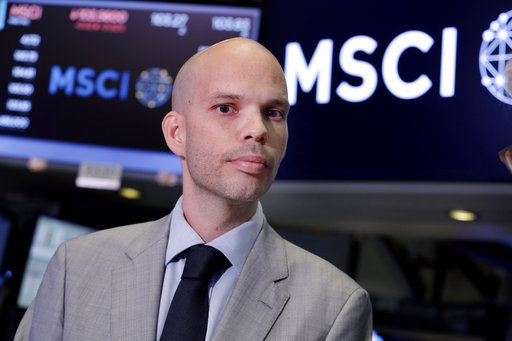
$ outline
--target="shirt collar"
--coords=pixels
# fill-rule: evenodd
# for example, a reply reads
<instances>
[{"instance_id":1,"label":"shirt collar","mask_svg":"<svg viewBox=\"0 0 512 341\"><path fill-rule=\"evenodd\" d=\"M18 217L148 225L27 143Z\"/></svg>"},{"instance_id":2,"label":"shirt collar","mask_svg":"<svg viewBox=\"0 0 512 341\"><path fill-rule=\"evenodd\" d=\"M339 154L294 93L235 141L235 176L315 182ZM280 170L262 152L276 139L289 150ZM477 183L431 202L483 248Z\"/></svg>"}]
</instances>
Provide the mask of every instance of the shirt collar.
<instances>
[{"instance_id":1,"label":"shirt collar","mask_svg":"<svg viewBox=\"0 0 512 341\"><path fill-rule=\"evenodd\" d=\"M238 273L240 273L251 249L262 227L264 218L261 204L258 202L256 213L246 222L229 231L206 244L216 248L226 256ZM182 197L179 198L172 212L169 237L166 255L166 265L170 262L178 255L193 245L204 244L202 239L187 222L184 216L182 208Z\"/></svg>"}]
</instances>

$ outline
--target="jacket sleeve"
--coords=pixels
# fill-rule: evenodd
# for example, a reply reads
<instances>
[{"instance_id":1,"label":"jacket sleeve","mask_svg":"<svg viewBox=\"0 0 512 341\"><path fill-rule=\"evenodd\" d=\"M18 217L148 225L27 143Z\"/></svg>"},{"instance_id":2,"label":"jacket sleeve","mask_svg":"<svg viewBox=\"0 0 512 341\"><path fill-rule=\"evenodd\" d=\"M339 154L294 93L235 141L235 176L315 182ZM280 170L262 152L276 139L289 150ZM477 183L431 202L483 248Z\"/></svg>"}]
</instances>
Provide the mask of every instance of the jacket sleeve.
<instances>
[{"instance_id":1,"label":"jacket sleeve","mask_svg":"<svg viewBox=\"0 0 512 341\"><path fill-rule=\"evenodd\" d=\"M368 294L363 288L357 288L351 295L342 308L335 321L325 341L333 341L337 340L350 341L367 341L371 340L372 334L372 311L370 299Z\"/></svg>"},{"instance_id":2,"label":"jacket sleeve","mask_svg":"<svg viewBox=\"0 0 512 341\"><path fill-rule=\"evenodd\" d=\"M23 341L27 340L34 341L55 341L63 339L64 314L64 308L66 264L66 245L64 244L59 247L57 251L50 261L36 296L30 307L26 312L17 330L14 341Z\"/></svg>"}]
</instances>

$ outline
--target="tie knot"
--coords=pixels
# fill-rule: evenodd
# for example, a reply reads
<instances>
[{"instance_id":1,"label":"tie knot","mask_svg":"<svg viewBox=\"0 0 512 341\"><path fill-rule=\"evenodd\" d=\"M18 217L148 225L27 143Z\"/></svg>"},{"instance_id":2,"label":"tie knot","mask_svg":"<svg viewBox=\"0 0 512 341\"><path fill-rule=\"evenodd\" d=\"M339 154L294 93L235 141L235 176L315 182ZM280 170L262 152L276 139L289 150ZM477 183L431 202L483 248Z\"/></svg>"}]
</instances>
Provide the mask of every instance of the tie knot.
<instances>
[{"instance_id":1,"label":"tie knot","mask_svg":"<svg viewBox=\"0 0 512 341\"><path fill-rule=\"evenodd\" d=\"M185 278L196 279L201 281L208 282L216 271L222 273L231 265L229 261L222 252L212 247L203 244L192 246L188 251L184 270L181 279Z\"/></svg>"}]
</instances>

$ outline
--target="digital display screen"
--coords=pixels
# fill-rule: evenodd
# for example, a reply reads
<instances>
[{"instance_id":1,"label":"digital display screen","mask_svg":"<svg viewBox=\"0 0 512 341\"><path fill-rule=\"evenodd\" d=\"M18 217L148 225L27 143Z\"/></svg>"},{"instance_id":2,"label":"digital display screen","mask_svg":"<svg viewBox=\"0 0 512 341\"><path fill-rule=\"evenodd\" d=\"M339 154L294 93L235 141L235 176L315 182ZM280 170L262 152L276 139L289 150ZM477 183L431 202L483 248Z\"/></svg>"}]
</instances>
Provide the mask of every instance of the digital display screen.
<instances>
[{"instance_id":1,"label":"digital display screen","mask_svg":"<svg viewBox=\"0 0 512 341\"><path fill-rule=\"evenodd\" d=\"M179 159L168 151L160 130L161 120L170 109L170 99L174 78L182 64L192 55L205 47L227 38L240 36L257 39L261 12L258 8L134 1L61 1L57 0L27 1L0 1L0 156L20 158L39 157L52 162L79 163L83 161L118 164L129 170L154 172L161 170L181 174Z\"/></svg>"},{"instance_id":2,"label":"digital display screen","mask_svg":"<svg viewBox=\"0 0 512 341\"><path fill-rule=\"evenodd\" d=\"M264 42L282 63L287 79L291 109L289 119L289 142L287 152L278 174L279 179L295 180L456 181L511 181L512 177L497 155L500 150L512 144L512 98L507 88L506 62L512 58L512 3L502 0L489 2L452 0L423 2L399 1L315 1L314 5L288 0L274 0L269 3ZM294 13L283 18L283 13Z\"/></svg>"},{"instance_id":3,"label":"digital display screen","mask_svg":"<svg viewBox=\"0 0 512 341\"><path fill-rule=\"evenodd\" d=\"M50 259L53 256L60 244L73 238L96 231L92 228L69 222L46 216L40 216L37 221L32 242L30 248L28 258L23 275L20 291L18 297L17 303L19 307L24 309L28 308L35 297Z\"/></svg>"}]
</instances>

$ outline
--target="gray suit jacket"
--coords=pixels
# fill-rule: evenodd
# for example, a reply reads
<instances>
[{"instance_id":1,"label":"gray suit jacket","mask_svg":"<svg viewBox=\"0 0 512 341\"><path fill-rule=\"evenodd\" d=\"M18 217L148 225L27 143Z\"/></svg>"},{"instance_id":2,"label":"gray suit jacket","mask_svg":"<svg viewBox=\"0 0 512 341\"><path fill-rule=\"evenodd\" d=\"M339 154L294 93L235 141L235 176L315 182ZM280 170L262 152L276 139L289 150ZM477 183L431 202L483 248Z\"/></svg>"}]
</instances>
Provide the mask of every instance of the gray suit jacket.
<instances>
[{"instance_id":1,"label":"gray suit jacket","mask_svg":"<svg viewBox=\"0 0 512 341\"><path fill-rule=\"evenodd\" d=\"M78 340L155 341L156 330L170 217L167 216L157 221L106 230L72 240L61 245L49 265L35 300L26 313L18 329L15 340L47 341L60 340ZM234 291L214 332L211 340L329 340L366 341L370 339L372 318L368 293L351 279L332 265L284 240L265 222L263 227L248 257Z\"/></svg>"}]
</instances>

